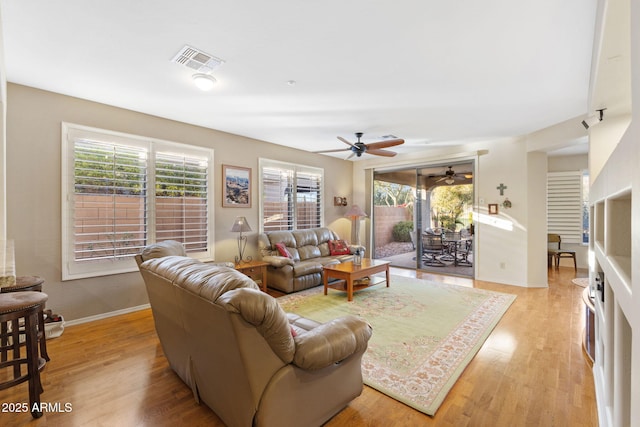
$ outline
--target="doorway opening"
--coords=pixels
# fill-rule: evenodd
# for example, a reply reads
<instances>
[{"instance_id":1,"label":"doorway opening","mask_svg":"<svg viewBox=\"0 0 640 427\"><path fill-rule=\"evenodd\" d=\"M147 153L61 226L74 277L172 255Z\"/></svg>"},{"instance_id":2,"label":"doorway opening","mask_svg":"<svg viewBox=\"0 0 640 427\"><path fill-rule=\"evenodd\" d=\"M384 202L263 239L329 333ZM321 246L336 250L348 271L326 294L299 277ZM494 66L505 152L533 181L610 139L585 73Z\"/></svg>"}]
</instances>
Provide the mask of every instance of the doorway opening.
<instances>
[{"instance_id":1,"label":"doorway opening","mask_svg":"<svg viewBox=\"0 0 640 427\"><path fill-rule=\"evenodd\" d=\"M373 211L372 215L374 258L388 260L396 267L413 268L436 273L473 277L474 241L473 202L473 162L468 161L460 163L452 163L413 167L390 171L374 171Z\"/></svg>"}]
</instances>

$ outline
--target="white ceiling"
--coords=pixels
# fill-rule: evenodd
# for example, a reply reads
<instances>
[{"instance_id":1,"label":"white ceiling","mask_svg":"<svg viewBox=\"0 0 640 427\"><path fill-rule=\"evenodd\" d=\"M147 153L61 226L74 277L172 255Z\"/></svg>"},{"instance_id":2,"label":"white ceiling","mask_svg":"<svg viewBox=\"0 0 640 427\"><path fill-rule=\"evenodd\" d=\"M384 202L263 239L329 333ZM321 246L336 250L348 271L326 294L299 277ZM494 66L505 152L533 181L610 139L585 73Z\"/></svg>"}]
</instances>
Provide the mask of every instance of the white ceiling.
<instances>
[{"instance_id":1,"label":"white ceiling","mask_svg":"<svg viewBox=\"0 0 640 427\"><path fill-rule=\"evenodd\" d=\"M355 142L354 131L366 132L362 142L373 142L390 133L407 141L395 151L410 152L432 146L523 135L586 113L597 0L469 0L447 1L419 0L327 0L320 2L284 0L161 0L0 0L7 81L17 83L310 151L345 148L338 135ZM213 74L219 82L211 92L200 92L191 82L192 71L169 61L186 43L226 61Z\"/></svg>"}]
</instances>

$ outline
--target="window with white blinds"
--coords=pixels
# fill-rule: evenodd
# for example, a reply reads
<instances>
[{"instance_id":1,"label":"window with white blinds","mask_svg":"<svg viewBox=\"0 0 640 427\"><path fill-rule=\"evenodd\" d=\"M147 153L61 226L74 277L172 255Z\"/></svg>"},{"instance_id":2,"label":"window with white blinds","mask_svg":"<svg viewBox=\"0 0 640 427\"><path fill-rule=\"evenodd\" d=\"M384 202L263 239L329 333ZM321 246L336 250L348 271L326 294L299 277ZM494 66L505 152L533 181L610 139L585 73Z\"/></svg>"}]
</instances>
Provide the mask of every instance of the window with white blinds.
<instances>
[{"instance_id":1,"label":"window with white blinds","mask_svg":"<svg viewBox=\"0 0 640 427\"><path fill-rule=\"evenodd\" d=\"M583 178L583 171L571 171L569 172L549 172L547 175L547 221L548 233L559 234L563 243L580 244L583 240L583 205L582 198L583 190L582 186Z\"/></svg>"},{"instance_id":2,"label":"window with white blinds","mask_svg":"<svg viewBox=\"0 0 640 427\"><path fill-rule=\"evenodd\" d=\"M322 178L322 174L320 173L302 170L296 174L296 229L304 229L320 227L322 214L321 210L322 204L321 194Z\"/></svg>"},{"instance_id":3,"label":"window with white blinds","mask_svg":"<svg viewBox=\"0 0 640 427\"><path fill-rule=\"evenodd\" d=\"M211 169L213 162L213 150L156 140L64 123L62 128L63 152L63 261L63 280L135 271L136 267L133 257L145 246L151 243L167 240L179 240L193 257L211 260L210 248L212 243L210 200L212 200Z\"/></svg>"},{"instance_id":4,"label":"window with white blinds","mask_svg":"<svg viewBox=\"0 0 640 427\"><path fill-rule=\"evenodd\" d=\"M74 179L72 230L74 241L74 261L90 261L109 258L113 259L126 257L139 252L146 242L147 211L145 202L147 161L147 151L139 147L122 145L79 138L73 143L73 181Z\"/></svg>"},{"instance_id":5,"label":"window with white blinds","mask_svg":"<svg viewBox=\"0 0 640 427\"><path fill-rule=\"evenodd\" d=\"M182 242L187 252L198 252L205 251L208 246L208 216L209 166L206 158L201 158L174 153L162 153L156 153L155 170L155 189L156 241L173 240Z\"/></svg>"},{"instance_id":6,"label":"window with white blinds","mask_svg":"<svg viewBox=\"0 0 640 427\"><path fill-rule=\"evenodd\" d=\"M304 229L319 227L323 225L323 169L304 166L264 159L260 159L260 163L261 225L261 231Z\"/></svg>"}]
</instances>

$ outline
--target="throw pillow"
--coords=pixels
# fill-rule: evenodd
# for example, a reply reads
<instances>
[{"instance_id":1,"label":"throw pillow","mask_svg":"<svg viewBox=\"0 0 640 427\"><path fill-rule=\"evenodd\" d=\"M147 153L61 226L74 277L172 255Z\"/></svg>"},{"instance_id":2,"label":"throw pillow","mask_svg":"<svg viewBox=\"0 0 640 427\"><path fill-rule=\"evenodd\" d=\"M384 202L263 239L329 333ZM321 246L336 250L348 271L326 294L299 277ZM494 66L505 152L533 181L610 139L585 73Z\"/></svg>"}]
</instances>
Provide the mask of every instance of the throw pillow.
<instances>
[{"instance_id":1,"label":"throw pillow","mask_svg":"<svg viewBox=\"0 0 640 427\"><path fill-rule=\"evenodd\" d=\"M330 240L328 241L330 253L332 256L335 255L346 255L350 254L350 250L345 240Z\"/></svg>"},{"instance_id":2,"label":"throw pillow","mask_svg":"<svg viewBox=\"0 0 640 427\"><path fill-rule=\"evenodd\" d=\"M283 243L276 243L275 246L281 256L289 258L292 258L292 256L289 252L286 247Z\"/></svg>"}]
</instances>

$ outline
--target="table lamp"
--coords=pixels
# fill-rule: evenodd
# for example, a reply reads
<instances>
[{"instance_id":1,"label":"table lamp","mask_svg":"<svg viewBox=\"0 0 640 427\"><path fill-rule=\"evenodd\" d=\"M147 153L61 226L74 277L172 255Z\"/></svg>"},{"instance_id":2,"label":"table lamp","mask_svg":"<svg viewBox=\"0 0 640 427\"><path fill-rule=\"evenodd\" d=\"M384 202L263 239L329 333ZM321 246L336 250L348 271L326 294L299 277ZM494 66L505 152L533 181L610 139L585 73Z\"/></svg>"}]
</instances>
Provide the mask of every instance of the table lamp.
<instances>
[{"instance_id":1,"label":"table lamp","mask_svg":"<svg viewBox=\"0 0 640 427\"><path fill-rule=\"evenodd\" d=\"M234 222L230 231L235 232L240 232L237 239L238 249L239 255L235 259L236 264L249 261L251 260L250 256L246 261L244 258L244 253L247 241L247 237L243 236L243 232L253 231L248 224L246 218L242 216L243 217L236 217Z\"/></svg>"},{"instance_id":2,"label":"table lamp","mask_svg":"<svg viewBox=\"0 0 640 427\"><path fill-rule=\"evenodd\" d=\"M363 217L367 217L367 214L357 205L353 205L345 215L345 217L352 219L352 227L354 231L354 244L360 245L359 232L360 227L359 220Z\"/></svg>"}]
</instances>

